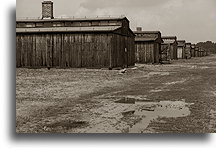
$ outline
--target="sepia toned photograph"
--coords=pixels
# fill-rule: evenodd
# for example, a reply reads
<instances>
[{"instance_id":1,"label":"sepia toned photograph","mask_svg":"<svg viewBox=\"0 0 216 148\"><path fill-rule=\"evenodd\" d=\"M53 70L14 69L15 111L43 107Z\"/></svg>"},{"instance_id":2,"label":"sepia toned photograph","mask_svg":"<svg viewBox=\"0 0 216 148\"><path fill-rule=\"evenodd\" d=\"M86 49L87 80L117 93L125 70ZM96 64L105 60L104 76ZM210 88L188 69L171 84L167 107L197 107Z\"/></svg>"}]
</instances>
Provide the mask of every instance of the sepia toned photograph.
<instances>
[{"instance_id":1,"label":"sepia toned photograph","mask_svg":"<svg viewBox=\"0 0 216 148\"><path fill-rule=\"evenodd\" d=\"M215 91L215 55L216 51L215 34L215 1L210 0L108 0L16 0L16 133L40 134L65 133L74 134L81 133L121 133L128 134L133 133L137 134L174 133L216 133L215 116Z\"/></svg>"}]
</instances>

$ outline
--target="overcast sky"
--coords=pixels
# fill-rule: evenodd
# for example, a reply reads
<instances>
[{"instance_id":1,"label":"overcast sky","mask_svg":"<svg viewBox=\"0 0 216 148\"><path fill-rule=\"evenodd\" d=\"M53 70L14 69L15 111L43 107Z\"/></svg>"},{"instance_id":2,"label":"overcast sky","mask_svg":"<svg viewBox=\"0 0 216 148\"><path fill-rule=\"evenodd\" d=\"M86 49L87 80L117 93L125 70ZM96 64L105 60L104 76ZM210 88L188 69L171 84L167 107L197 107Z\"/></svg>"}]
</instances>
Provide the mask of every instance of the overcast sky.
<instances>
[{"instance_id":1,"label":"overcast sky","mask_svg":"<svg viewBox=\"0 0 216 148\"><path fill-rule=\"evenodd\" d=\"M130 26L133 31L138 25L144 29L142 30L157 30L161 31L162 35L174 35L178 37L178 39L184 39L190 42L197 43L195 42L211 40L215 42L215 33L216 35L215 26L215 8L216 4L215 0L53 0L54 4L54 17L65 16L93 16L112 15L116 16L125 15L130 21ZM41 16L41 4L42 0L17 0L17 17L37 17Z\"/></svg>"}]
</instances>

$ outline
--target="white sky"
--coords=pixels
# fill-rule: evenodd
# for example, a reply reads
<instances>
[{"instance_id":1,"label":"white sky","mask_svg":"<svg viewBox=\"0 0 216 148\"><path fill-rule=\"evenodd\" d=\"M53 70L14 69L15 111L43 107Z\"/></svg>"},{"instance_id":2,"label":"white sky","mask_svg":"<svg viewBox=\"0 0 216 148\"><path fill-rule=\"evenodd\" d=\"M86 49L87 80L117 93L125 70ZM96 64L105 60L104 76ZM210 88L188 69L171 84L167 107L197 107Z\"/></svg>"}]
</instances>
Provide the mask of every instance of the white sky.
<instances>
[{"instance_id":1,"label":"white sky","mask_svg":"<svg viewBox=\"0 0 216 148\"><path fill-rule=\"evenodd\" d=\"M53 0L54 4L54 17L65 16L87 16L118 15L116 16L125 15L130 21L131 30L135 30L136 26L141 26L145 30L160 30L163 36L166 35L176 35L180 39L184 39L190 42L196 43L200 41L205 41L210 40L215 42L215 20L215 8L216 4L215 0ZM41 4L42 0L17 0L17 17L37 17L41 16Z\"/></svg>"}]
</instances>

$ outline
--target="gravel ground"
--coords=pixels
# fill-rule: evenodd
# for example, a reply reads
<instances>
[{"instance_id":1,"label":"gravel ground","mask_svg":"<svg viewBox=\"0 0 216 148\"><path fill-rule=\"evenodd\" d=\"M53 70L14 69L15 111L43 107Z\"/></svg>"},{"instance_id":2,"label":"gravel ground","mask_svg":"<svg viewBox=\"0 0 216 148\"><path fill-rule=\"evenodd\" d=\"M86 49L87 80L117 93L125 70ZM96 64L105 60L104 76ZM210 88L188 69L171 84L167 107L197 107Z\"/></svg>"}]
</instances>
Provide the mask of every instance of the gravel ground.
<instances>
[{"instance_id":1,"label":"gravel ground","mask_svg":"<svg viewBox=\"0 0 216 148\"><path fill-rule=\"evenodd\" d=\"M211 133L215 132L215 55L199 58L193 58L189 60L180 60L172 61L172 64L162 65L152 65L138 64L134 67L130 68L124 73L119 70L81 69L31 69L17 68L16 73L16 132L19 133Z\"/></svg>"}]
</instances>

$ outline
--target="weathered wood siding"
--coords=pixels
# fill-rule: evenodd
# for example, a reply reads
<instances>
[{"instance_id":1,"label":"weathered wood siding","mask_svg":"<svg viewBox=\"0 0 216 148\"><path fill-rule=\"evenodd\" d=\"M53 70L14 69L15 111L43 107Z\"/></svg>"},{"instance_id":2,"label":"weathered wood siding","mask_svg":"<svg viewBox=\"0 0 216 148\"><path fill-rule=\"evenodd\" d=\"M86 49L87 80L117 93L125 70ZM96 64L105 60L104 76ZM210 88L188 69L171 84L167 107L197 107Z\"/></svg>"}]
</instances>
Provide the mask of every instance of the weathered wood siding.
<instances>
[{"instance_id":1,"label":"weathered wood siding","mask_svg":"<svg viewBox=\"0 0 216 148\"><path fill-rule=\"evenodd\" d=\"M171 49L170 44L162 44L161 47L161 61L170 61L171 59Z\"/></svg>"},{"instance_id":2,"label":"weathered wood siding","mask_svg":"<svg viewBox=\"0 0 216 148\"><path fill-rule=\"evenodd\" d=\"M162 60L171 60L178 59L177 52L177 48L178 48L176 43L174 44L162 44L162 46L161 50L163 55L162 56ZM167 57L166 58L166 59L163 58ZM166 52L168 53L165 53Z\"/></svg>"},{"instance_id":3,"label":"weathered wood siding","mask_svg":"<svg viewBox=\"0 0 216 148\"><path fill-rule=\"evenodd\" d=\"M191 48L191 57L195 57L195 49L193 48Z\"/></svg>"},{"instance_id":4,"label":"weathered wood siding","mask_svg":"<svg viewBox=\"0 0 216 148\"><path fill-rule=\"evenodd\" d=\"M160 61L160 56L161 44L159 43L154 43L154 54L153 52L154 56L154 63L159 63Z\"/></svg>"},{"instance_id":5,"label":"weathered wood siding","mask_svg":"<svg viewBox=\"0 0 216 148\"><path fill-rule=\"evenodd\" d=\"M64 68L69 67L73 68L82 67L109 67L110 61L111 42L112 34L69 34L65 33L63 34L17 34L17 52L16 56L17 67L59 67Z\"/></svg>"},{"instance_id":6,"label":"weathered wood siding","mask_svg":"<svg viewBox=\"0 0 216 148\"><path fill-rule=\"evenodd\" d=\"M134 37L129 37L116 34L113 34L112 43L112 47L111 56L110 58L112 59L111 62L112 67L122 67L133 66L135 63L135 52Z\"/></svg>"},{"instance_id":7,"label":"weathered wood siding","mask_svg":"<svg viewBox=\"0 0 216 148\"><path fill-rule=\"evenodd\" d=\"M173 60L174 58L174 50L173 45L170 45L170 59Z\"/></svg>"},{"instance_id":8,"label":"weathered wood siding","mask_svg":"<svg viewBox=\"0 0 216 148\"><path fill-rule=\"evenodd\" d=\"M17 43L16 59L17 67L46 67L69 68L79 68L83 67L94 68L98 68L107 67L107 68L132 66L135 62L135 52L134 37L123 36L121 35L109 33L110 34L99 34L95 33L89 34L77 34L63 33L59 34L52 33L48 33L44 34L17 34Z\"/></svg>"},{"instance_id":9,"label":"weathered wood siding","mask_svg":"<svg viewBox=\"0 0 216 148\"><path fill-rule=\"evenodd\" d=\"M151 42L136 42L135 45L136 61L138 63L159 63L159 49L160 47L159 43Z\"/></svg>"},{"instance_id":10,"label":"weathered wood siding","mask_svg":"<svg viewBox=\"0 0 216 148\"><path fill-rule=\"evenodd\" d=\"M177 48L177 43L174 43L174 45L173 43L171 47L173 51L173 59L176 59L174 60L178 59L177 54L177 50L178 46Z\"/></svg>"},{"instance_id":11,"label":"weathered wood siding","mask_svg":"<svg viewBox=\"0 0 216 148\"><path fill-rule=\"evenodd\" d=\"M195 47L195 57L199 57L199 48L197 47Z\"/></svg>"},{"instance_id":12,"label":"weathered wood siding","mask_svg":"<svg viewBox=\"0 0 216 148\"><path fill-rule=\"evenodd\" d=\"M191 57L191 48L187 47L185 49L185 59L190 59Z\"/></svg>"},{"instance_id":13,"label":"weathered wood siding","mask_svg":"<svg viewBox=\"0 0 216 148\"><path fill-rule=\"evenodd\" d=\"M185 57L185 48L183 47L178 47L177 50L178 55L178 59L184 59Z\"/></svg>"}]
</instances>

